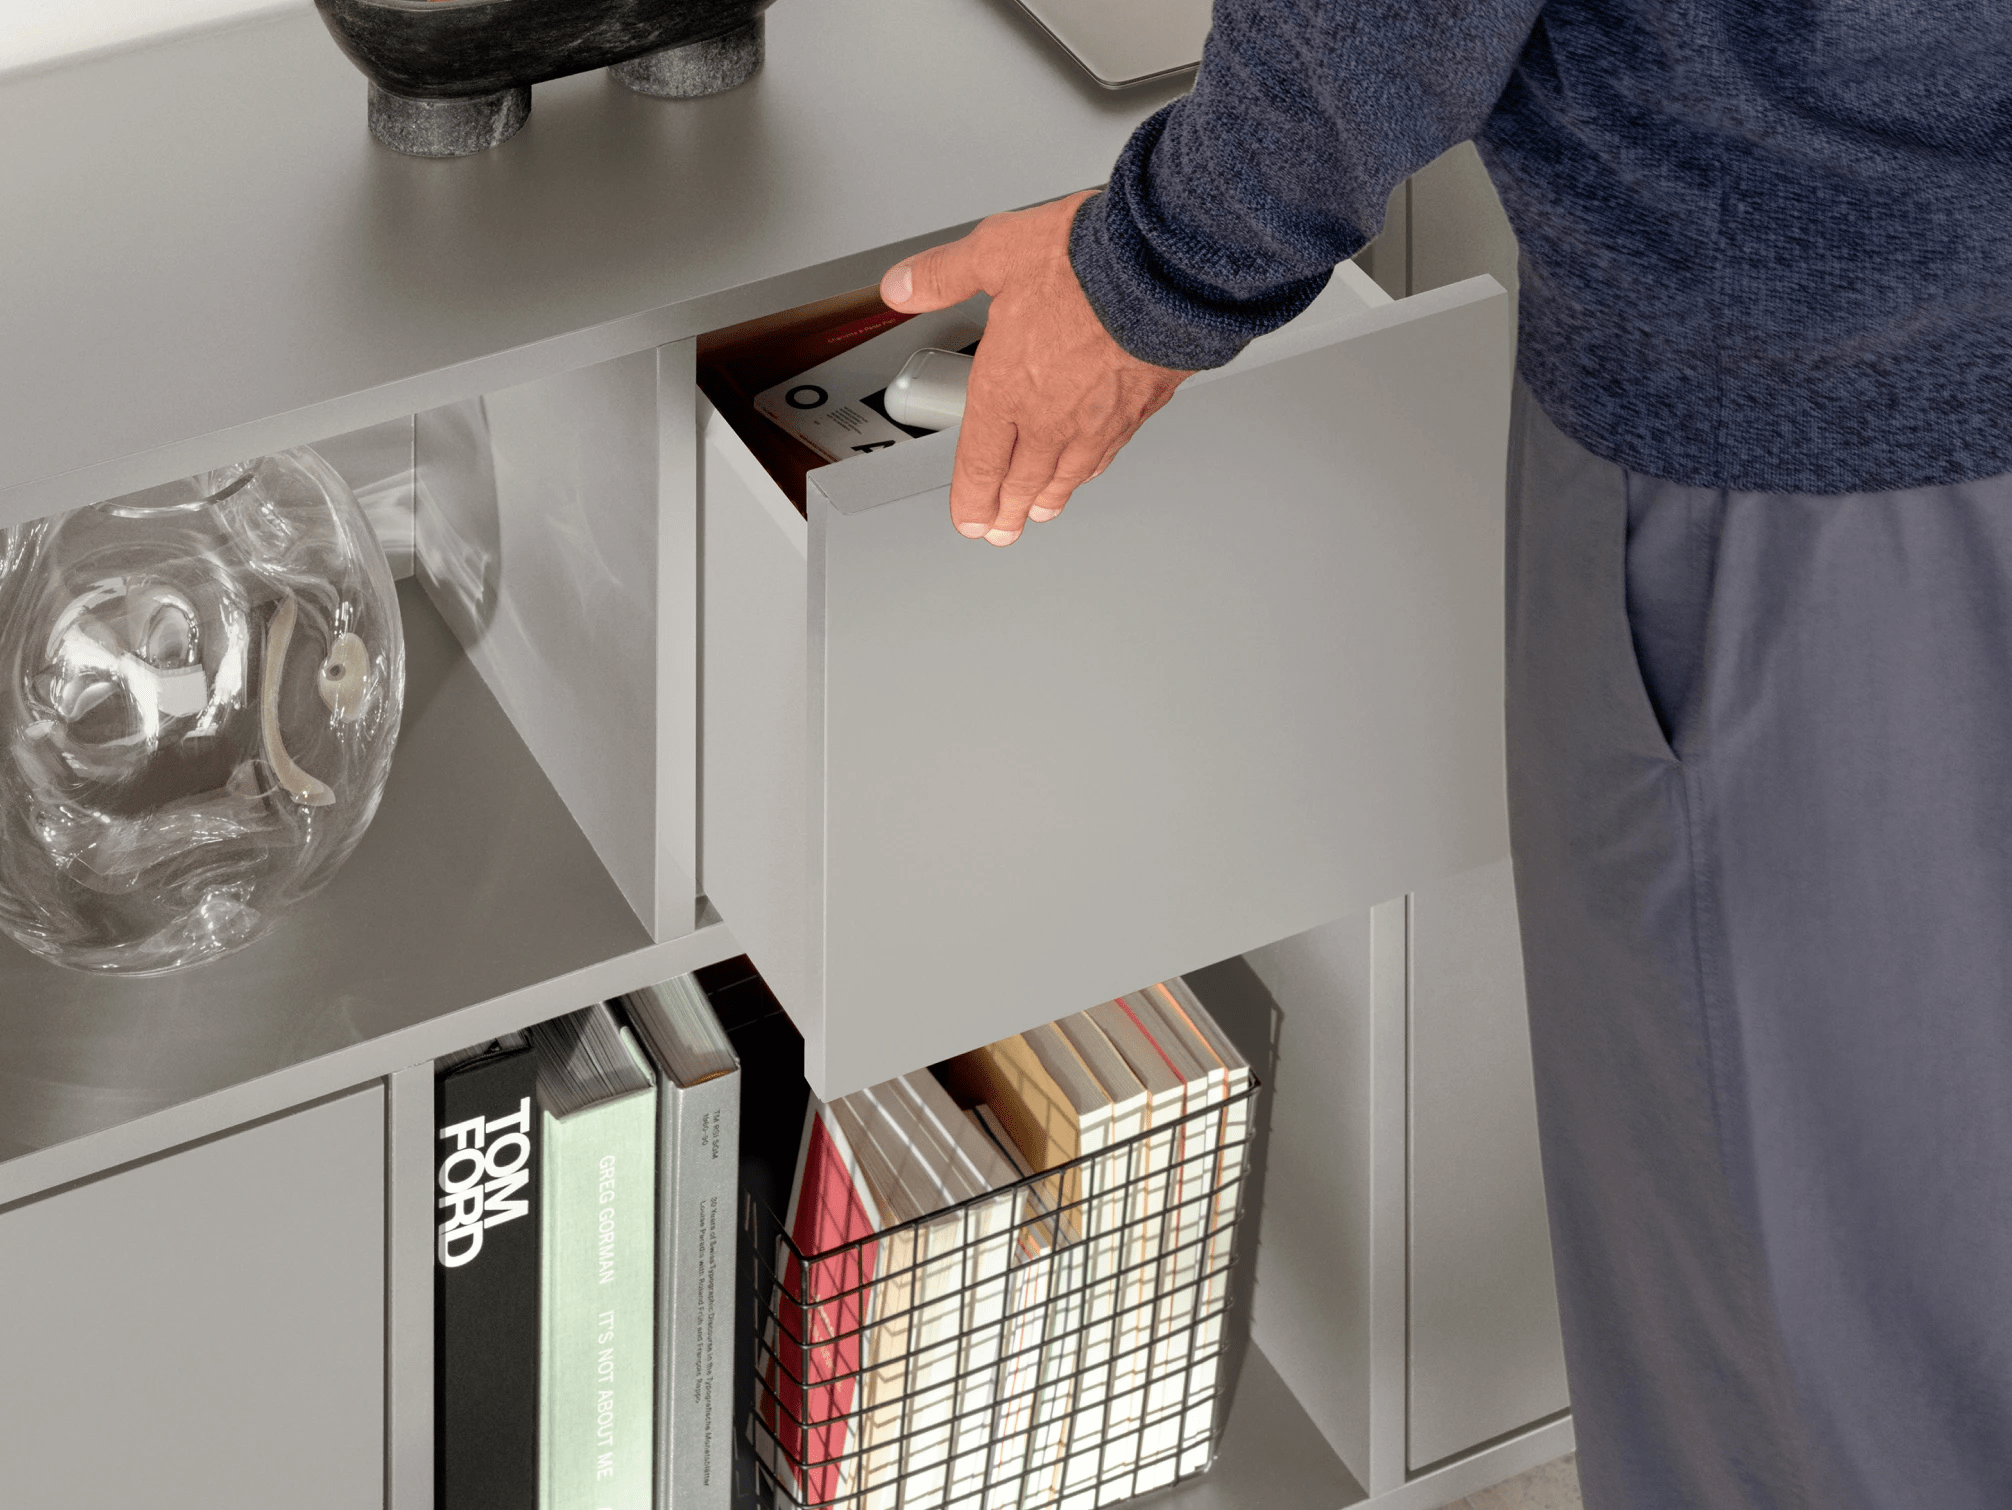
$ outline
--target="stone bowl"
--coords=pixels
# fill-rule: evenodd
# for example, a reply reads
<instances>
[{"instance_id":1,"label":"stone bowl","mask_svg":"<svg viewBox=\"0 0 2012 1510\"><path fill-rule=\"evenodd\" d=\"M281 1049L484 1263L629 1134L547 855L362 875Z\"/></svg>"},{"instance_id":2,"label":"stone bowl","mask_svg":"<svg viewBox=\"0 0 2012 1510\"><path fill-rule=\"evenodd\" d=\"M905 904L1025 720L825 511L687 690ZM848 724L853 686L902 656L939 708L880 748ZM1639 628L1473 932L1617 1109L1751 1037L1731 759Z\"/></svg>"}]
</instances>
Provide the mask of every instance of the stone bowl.
<instances>
[{"instance_id":1,"label":"stone bowl","mask_svg":"<svg viewBox=\"0 0 2012 1510\"><path fill-rule=\"evenodd\" d=\"M771 0L316 0L317 8L335 41L369 81L369 128L380 143L420 156L458 156L495 146L513 135L528 116L533 83L608 66L623 85L647 95L693 99L741 84L760 66L763 54L763 13Z\"/></svg>"}]
</instances>

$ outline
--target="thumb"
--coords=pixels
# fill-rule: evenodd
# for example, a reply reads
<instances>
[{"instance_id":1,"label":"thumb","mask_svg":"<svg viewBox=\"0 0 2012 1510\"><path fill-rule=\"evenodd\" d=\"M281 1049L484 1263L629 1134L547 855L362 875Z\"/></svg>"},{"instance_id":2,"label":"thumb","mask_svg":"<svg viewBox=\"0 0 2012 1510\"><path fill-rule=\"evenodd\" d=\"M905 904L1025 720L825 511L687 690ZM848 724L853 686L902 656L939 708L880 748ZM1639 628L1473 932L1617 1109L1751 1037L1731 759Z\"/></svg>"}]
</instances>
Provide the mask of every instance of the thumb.
<instances>
[{"instance_id":1,"label":"thumb","mask_svg":"<svg viewBox=\"0 0 2012 1510\"><path fill-rule=\"evenodd\" d=\"M982 290L976 262L968 237L922 251L890 268L881 281L880 292L886 306L905 313L921 313L945 308L966 300Z\"/></svg>"}]
</instances>

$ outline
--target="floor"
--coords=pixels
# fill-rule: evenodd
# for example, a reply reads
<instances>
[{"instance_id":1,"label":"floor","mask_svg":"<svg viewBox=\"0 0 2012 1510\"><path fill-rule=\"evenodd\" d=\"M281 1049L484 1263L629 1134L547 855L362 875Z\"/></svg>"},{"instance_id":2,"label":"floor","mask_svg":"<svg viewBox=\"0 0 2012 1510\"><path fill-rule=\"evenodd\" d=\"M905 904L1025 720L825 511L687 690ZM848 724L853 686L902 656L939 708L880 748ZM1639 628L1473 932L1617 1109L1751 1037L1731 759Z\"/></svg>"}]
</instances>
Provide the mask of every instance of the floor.
<instances>
[{"instance_id":1,"label":"floor","mask_svg":"<svg viewBox=\"0 0 2012 1510\"><path fill-rule=\"evenodd\" d=\"M1453 1503L1445 1510L1580 1510L1581 1502L1576 1471L1576 1454L1568 1454L1518 1477Z\"/></svg>"}]
</instances>

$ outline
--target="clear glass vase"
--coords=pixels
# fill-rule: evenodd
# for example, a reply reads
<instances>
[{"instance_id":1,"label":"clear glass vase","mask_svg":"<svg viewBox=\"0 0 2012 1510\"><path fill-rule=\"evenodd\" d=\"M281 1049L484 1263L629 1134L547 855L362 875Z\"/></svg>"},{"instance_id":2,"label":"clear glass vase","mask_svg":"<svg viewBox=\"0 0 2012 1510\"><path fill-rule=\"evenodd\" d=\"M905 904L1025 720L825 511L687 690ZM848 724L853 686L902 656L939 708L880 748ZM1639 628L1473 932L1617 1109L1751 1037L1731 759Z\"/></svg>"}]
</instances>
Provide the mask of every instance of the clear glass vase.
<instances>
[{"instance_id":1,"label":"clear glass vase","mask_svg":"<svg viewBox=\"0 0 2012 1510\"><path fill-rule=\"evenodd\" d=\"M368 828L384 789L403 706L404 644L394 586L384 554L348 486L315 451L298 448L0 532L0 928L26 948L65 967L143 975L195 965L245 947L332 876Z\"/></svg>"}]
</instances>

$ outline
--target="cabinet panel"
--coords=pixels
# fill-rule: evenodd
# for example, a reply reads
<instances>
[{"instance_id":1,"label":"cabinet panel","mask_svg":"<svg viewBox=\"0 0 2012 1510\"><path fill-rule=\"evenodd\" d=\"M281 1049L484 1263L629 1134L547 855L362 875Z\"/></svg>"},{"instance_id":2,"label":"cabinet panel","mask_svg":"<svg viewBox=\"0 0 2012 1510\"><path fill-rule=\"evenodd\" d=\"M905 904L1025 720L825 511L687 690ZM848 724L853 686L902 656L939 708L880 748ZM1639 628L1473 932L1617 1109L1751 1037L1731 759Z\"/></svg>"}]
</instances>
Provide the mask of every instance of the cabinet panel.
<instances>
[{"instance_id":1,"label":"cabinet panel","mask_svg":"<svg viewBox=\"0 0 2012 1510\"><path fill-rule=\"evenodd\" d=\"M812 1030L805 1016L813 1001L805 982L807 730L806 715L807 635L805 614L807 527L726 421L709 408L701 463L705 501L702 761L701 885L804 1033Z\"/></svg>"},{"instance_id":2,"label":"cabinet panel","mask_svg":"<svg viewBox=\"0 0 2012 1510\"><path fill-rule=\"evenodd\" d=\"M384 1101L377 1086L0 1213L0 1499L10 1505L69 1510L270 1510L365 1510L382 1506L384 1486Z\"/></svg>"},{"instance_id":3,"label":"cabinet panel","mask_svg":"<svg viewBox=\"0 0 2012 1510\"><path fill-rule=\"evenodd\" d=\"M417 573L425 589L644 925L661 941L692 929L696 666L693 344L687 340L419 414L415 422Z\"/></svg>"},{"instance_id":4,"label":"cabinet panel","mask_svg":"<svg viewBox=\"0 0 2012 1510\"><path fill-rule=\"evenodd\" d=\"M767 603L723 602L713 555L759 539L781 563L777 496L762 505L709 443L705 535L708 560L704 867L709 891L805 1031L808 1079L827 1097L1275 939L1484 860L1506 847L1500 783L1500 537L1509 344L1503 294L1485 279L1390 306L1350 267L1330 298L1226 368L1191 382L1063 516L1003 552L964 541L947 526L950 432L811 473L803 601L784 597L792 572L770 570ZM724 771L771 764L789 727L805 729L802 775L773 781L768 841L787 846L764 858L732 851L760 834L715 825ZM717 660L715 623L759 612L806 625L804 683ZM732 891L729 875L782 877L801 867L801 884Z\"/></svg>"},{"instance_id":5,"label":"cabinet panel","mask_svg":"<svg viewBox=\"0 0 2012 1510\"><path fill-rule=\"evenodd\" d=\"M1482 273L1495 277L1513 296L1518 287L1518 245L1490 177L1472 142L1459 144L1416 173L1406 186L1408 292L1421 292Z\"/></svg>"},{"instance_id":6,"label":"cabinet panel","mask_svg":"<svg viewBox=\"0 0 2012 1510\"><path fill-rule=\"evenodd\" d=\"M1411 899L1409 1065L1409 1465L1415 1470L1564 1409L1568 1405L1538 1143L1530 1051L1510 863L1506 860L1416 889Z\"/></svg>"}]
</instances>

